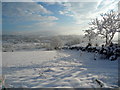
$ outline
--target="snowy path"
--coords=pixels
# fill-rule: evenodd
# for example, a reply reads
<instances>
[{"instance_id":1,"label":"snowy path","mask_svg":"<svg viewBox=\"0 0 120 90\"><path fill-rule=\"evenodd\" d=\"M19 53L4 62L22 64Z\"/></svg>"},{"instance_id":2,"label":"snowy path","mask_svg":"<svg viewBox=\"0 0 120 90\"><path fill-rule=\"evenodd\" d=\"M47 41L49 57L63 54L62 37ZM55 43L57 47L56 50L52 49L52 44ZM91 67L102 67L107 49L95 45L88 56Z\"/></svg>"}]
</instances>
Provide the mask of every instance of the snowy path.
<instances>
[{"instance_id":1,"label":"snowy path","mask_svg":"<svg viewBox=\"0 0 120 90\"><path fill-rule=\"evenodd\" d=\"M93 58L93 54L91 53L83 53L81 57L79 51L72 51L68 50L64 51L63 50L61 51L41 51L21 52L14 52L10 53L6 52L3 53L3 73L5 74L6 78L6 83L11 87L29 87L33 88L50 87L72 87L76 88L78 87L83 88L87 88L100 87L94 81L94 79L98 79L102 81L106 84L106 87L111 87L117 85L117 72L118 68L117 67L117 61L102 60L98 60L94 61Z\"/></svg>"}]
</instances>

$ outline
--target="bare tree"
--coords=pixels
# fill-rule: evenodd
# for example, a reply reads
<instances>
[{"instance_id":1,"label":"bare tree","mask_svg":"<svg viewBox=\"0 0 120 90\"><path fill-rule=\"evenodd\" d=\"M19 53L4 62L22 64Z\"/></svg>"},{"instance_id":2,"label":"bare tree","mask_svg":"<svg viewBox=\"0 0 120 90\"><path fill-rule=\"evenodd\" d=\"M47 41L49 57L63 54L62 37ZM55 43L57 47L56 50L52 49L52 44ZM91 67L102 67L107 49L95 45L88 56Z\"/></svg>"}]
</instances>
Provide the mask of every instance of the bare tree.
<instances>
[{"instance_id":1,"label":"bare tree","mask_svg":"<svg viewBox=\"0 0 120 90\"><path fill-rule=\"evenodd\" d=\"M92 28L87 29L89 30L85 30L85 38L88 38L89 44L92 44L92 41L90 41L96 37L96 33L92 30Z\"/></svg>"},{"instance_id":2,"label":"bare tree","mask_svg":"<svg viewBox=\"0 0 120 90\"><path fill-rule=\"evenodd\" d=\"M80 44L81 40L80 38L75 37L73 38L72 38L66 42L66 46L67 45L71 46L70 45Z\"/></svg>"},{"instance_id":3,"label":"bare tree","mask_svg":"<svg viewBox=\"0 0 120 90\"><path fill-rule=\"evenodd\" d=\"M106 45L108 45L112 42L113 36L114 38L115 33L120 31L120 21L119 23L120 19L120 14L115 12L112 10L108 13L102 14L101 15L101 19L99 19L97 18L92 21L91 21L90 25L92 25L92 29L96 30L98 35L104 36L102 37L105 38L106 42Z\"/></svg>"},{"instance_id":4,"label":"bare tree","mask_svg":"<svg viewBox=\"0 0 120 90\"><path fill-rule=\"evenodd\" d=\"M51 49L61 49L63 45L63 41L57 36L55 38L54 36L51 40L51 41L50 45Z\"/></svg>"}]
</instances>

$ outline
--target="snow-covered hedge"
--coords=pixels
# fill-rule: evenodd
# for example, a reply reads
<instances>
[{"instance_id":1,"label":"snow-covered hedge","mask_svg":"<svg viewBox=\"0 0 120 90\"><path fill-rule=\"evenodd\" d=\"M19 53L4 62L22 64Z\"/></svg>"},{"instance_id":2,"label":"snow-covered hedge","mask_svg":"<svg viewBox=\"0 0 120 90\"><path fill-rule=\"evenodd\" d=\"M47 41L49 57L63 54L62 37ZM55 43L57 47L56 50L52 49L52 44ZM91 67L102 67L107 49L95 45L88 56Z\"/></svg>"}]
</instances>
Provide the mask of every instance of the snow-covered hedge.
<instances>
[{"instance_id":1,"label":"snow-covered hedge","mask_svg":"<svg viewBox=\"0 0 120 90\"><path fill-rule=\"evenodd\" d=\"M62 48L64 49L77 50L85 51L90 52L96 52L97 50L98 54L104 55L105 57L106 58L112 60L116 60L119 56L120 58L120 46L117 44L112 44L108 46L101 45L103 46L99 47L101 46L95 46L97 47L89 45L83 46L75 45L68 47Z\"/></svg>"}]
</instances>

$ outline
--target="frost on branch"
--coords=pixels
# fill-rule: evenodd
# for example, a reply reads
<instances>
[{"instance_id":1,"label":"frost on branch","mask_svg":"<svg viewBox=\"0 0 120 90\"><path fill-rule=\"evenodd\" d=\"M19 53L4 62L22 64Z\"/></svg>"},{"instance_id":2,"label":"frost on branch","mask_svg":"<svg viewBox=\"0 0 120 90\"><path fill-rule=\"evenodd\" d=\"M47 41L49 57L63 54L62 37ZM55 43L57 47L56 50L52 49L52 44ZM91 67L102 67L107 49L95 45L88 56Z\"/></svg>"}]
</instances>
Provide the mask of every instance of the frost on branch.
<instances>
[{"instance_id":1,"label":"frost on branch","mask_svg":"<svg viewBox=\"0 0 120 90\"><path fill-rule=\"evenodd\" d=\"M92 28L87 29L89 30L85 30L85 38L88 38L90 44L92 44L92 39L94 39L97 35L92 29Z\"/></svg>"},{"instance_id":2,"label":"frost on branch","mask_svg":"<svg viewBox=\"0 0 120 90\"><path fill-rule=\"evenodd\" d=\"M111 43L114 36L116 32L120 32L120 14L115 12L112 10L108 13L102 14L101 15L101 19L99 19L97 18L92 21L91 22L90 24L95 31L96 29L97 34L103 36L101 37L105 38L106 42L106 45L110 45L110 43Z\"/></svg>"}]
</instances>

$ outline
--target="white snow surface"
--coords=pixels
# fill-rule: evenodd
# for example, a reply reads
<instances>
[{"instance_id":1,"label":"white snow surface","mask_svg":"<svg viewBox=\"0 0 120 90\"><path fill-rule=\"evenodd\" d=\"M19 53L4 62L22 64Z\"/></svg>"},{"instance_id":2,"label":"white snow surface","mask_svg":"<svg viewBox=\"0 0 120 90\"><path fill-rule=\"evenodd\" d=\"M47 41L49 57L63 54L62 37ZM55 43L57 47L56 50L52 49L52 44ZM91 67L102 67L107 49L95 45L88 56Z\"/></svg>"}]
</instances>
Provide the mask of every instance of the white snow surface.
<instances>
[{"instance_id":1,"label":"white snow surface","mask_svg":"<svg viewBox=\"0 0 120 90\"><path fill-rule=\"evenodd\" d=\"M114 61L112 61L105 59L99 59L100 56L98 54L97 59L98 60L94 60L94 53L82 52L82 54L80 54L80 51L70 50L61 50L59 51L29 51L9 52L3 52L2 55L3 61L2 59L3 67L3 73L5 77L5 81L7 86L9 87L13 87L17 88L21 87L28 88L47 88L51 87L56 88L97 88L101 87L93 80L97 79L103 82L104 83L104 87L108 87L110 88L117 87L118 81L118 60Z\"/></svg>"}]
</instances>

